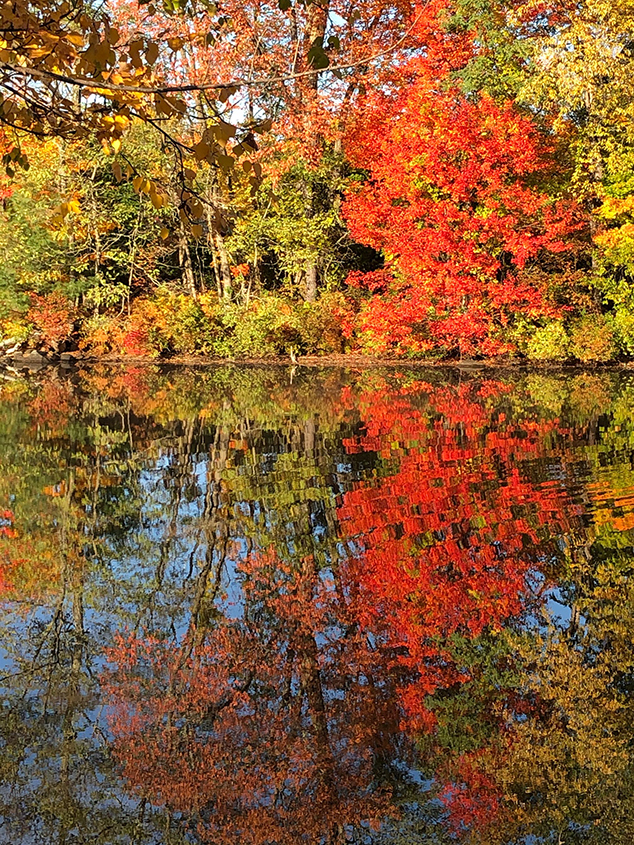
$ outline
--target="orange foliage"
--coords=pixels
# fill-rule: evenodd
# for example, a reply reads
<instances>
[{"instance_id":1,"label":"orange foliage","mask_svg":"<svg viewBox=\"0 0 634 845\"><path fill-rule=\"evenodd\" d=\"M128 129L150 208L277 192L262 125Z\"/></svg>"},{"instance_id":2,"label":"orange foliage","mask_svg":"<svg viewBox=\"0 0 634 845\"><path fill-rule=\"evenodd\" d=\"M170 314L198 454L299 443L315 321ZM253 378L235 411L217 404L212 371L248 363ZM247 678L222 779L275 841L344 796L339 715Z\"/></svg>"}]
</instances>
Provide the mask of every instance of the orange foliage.
<instances>
[{"instance_id":1,"label":"orange foliage","mask_svg":"<svg viewBox=\"0 0 634 845\"><path fill-rule=\"evenodd\" d=\"M301 157L316 164L321 154L324 140L338 138L350 114L350 98L357 92L377 83L420 38L411 26L422 11L413 0L400 0L387 4L371 0L333 0L325 5L317 3L294 3L283 9L277 0L261 2L225 2L217 19L206 13L197 16L145 15L145 5L134 0L117 0L113 10L118 27L130 37L139 33L164 38L171 35L174 43L186 43L177 63L168 55L158 61L173 80L189 84L227 84L236 79L263 79L263 84L249 86L249 102L262 116L270 114L273 102L277 104L274 131L264 141L269 174L284 169ZM329 75L317 83L316 77L306 73L313 66L321 67L326 54L332 66L342 61L349 65L345 80ZM233 110L244 109L244 92L226 88L218 109L228 120ZM286 162L280 162L279 149L285 149L289 156ZM376 57L373 62L361 61L372 56Z\"/></svg>"},{"instance_id":2,"label":"orange foliage","mask_svg":"<svg viewBox=\"0 0 634 845\"><path fill-rule=\"evenodd\" d=\"M115 756L122 762L125 777L136 791L198 820L197 833L207 841L253 843L341 840L345 824L376 823L391 807L389 791L373 789L376 762L391 756L397 728L391 705L390 682L380 644L371 645L366 632L358 628L354 581L318 573L310 559L291 567L271 553L247 559L242 568L245 616L233 619L229 612L205 631L192 627L181 644L135 635L121 637L108 655L114 666L103 681L111 703Z\"/></svg>"},{"instance_id":3,"label":"orange foliage","mask_svg":"<svg viewBox=\"0 0 634 845\"><path fill-rule=\"evenodd\" d=\"M73 304L61 292L53 292L45 295L30 293L31 305L27 317L27 321L32 324L40 335L38 341L43 348L58 351L64 341L68 340L73 334L77 317L77 312Z\"/></svg>"}]
</instances>

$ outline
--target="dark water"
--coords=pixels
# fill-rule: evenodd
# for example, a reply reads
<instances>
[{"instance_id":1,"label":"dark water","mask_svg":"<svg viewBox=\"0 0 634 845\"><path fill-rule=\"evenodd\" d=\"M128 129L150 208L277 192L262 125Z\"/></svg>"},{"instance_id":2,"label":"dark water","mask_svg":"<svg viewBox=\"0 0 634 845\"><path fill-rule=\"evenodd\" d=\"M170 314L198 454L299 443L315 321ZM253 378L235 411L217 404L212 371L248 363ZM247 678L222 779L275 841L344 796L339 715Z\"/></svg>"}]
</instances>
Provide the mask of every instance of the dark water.
<instances>
[{"instance_id":1,"label":"dark water","mask_svg":"<svg viewBox=\"0 0 634 845\"><path fill-rule=\"evenodd\" d=\"M605 372L554 375L424 370L402 372L223 368L194 371L151 367L38 373L0 383L0 843L135 843L441 845L449 843L631 843L634 838L634 376Z\"/></svg>"}]
</instances>

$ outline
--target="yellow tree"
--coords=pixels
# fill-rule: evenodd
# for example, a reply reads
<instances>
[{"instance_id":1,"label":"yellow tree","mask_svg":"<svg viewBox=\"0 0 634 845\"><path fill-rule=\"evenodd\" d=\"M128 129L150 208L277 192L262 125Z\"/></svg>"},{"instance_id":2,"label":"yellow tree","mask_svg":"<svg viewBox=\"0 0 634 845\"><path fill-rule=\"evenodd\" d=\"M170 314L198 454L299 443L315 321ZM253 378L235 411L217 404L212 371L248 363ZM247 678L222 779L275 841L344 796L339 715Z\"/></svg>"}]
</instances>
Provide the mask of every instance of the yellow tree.
<instances>
[{"instance_id":1,"label":"yellow tree","mask_svg":"<svg viewBox=\"0 0 634 845\"><path fill-rule=\"evenodd\" d=\"M632 97L632 80L634 73L634 0L558 0L551 7L552 25L533 41L533 71L523 93L525 100L535 101L554 115L556 128L572 136L576 183L579 193L596 208L607 199L598 216L615 221L621 215L631 212L630 204L615 202L630 196L634 171L634 149L631 142L634 128L634 105ZM533 0L528 0L520 6L518 14L525 15L528 9L539 5ZM612 248L616 244L599 241L602 246ZM597 233L602 226L597 222L594 229Z\"/></svg>"}]
</instances>

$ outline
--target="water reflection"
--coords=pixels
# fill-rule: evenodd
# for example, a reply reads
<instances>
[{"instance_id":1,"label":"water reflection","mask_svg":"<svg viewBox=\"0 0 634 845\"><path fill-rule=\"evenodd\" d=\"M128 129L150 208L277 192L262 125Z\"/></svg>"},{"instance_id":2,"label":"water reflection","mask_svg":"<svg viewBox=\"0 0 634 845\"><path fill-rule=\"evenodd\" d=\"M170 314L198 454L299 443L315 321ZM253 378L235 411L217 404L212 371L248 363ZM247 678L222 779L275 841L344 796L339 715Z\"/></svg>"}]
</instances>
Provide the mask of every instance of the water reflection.
<instances>
[{"instance_id":1,"label":"water reflection","mask_svg":"<svg viewBox=\"0 0 634 845\"><path fill-rule=\"evenodd\" d=\"M624 843L634 840L633 804L634 582L634 380L622 373L480 376L445 370L398 372L303 370L222 368L193 371L155 367L126 370L101 367L68 373L54 371L2 383L0 401L0 589L1 595L0 842L15 843L450 843Z\"/></svg>"}]
</instances>

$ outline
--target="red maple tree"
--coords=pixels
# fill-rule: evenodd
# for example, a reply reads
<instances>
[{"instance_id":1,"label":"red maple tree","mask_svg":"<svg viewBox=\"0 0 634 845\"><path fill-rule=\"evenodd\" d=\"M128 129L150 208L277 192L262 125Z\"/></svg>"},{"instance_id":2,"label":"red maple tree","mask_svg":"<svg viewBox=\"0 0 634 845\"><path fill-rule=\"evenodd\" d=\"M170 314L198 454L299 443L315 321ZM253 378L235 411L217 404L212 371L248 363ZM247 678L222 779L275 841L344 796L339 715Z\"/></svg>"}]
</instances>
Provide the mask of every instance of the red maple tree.
<instances>
[{"instance_id":1,"label":"red maple tree","mask_svg":"<svg viewBox=\"0 0 634 845\"><path fill-rule=\"evenodd\" d=\"M367 346L378 352L424 353L433 350L467 353L497 354L513 349L511 327L517 314L530 319L558 314L539 278L540 261L566 265L562 258L573 255L572 240L582 223L582 211L573 203L553 198L538 186L549 166L549 142L512 103L498 103L486 94L469 98L445 77L438 61L427 57L410 63L408 84L401 85L394 96L377 95L365 110L347 144L352 161L369 172L369 179L347 198L344 211L351 233L359 241L384 252L387 268L378 274L352 274L348 283L367 287L374 292L362 311L360 325Z\"/></svg>"}]
</instances>

